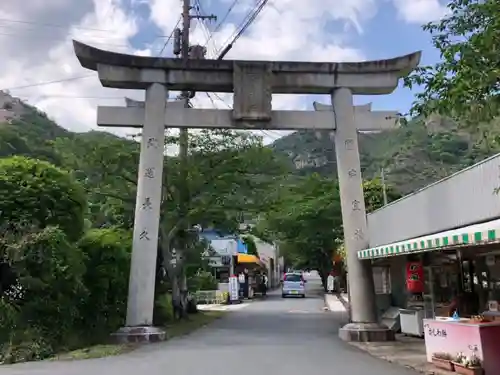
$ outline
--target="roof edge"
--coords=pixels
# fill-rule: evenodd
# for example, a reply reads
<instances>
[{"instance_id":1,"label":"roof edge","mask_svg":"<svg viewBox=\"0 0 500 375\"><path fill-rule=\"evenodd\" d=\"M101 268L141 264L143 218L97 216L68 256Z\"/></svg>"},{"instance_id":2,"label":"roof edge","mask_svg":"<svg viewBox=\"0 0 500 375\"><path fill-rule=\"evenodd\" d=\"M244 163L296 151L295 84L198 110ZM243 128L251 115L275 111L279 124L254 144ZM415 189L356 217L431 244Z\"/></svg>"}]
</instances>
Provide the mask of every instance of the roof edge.
<instances>
[{"instance_id":1,"label":"roof edge","mask_svg":"<svg viewBox=\"0 0 500 375\"><path fill-rule=\"evenodd\" d=\"M395 73L400 77L407 75L419 65L421 57L421 50L406 55L388 59L358 62L306 62L284 61L247 61L253 64L271 64L272 71L295 72L324 73L367 74L386 73L390 72ZM184 69L184 64L181 59L132 55L102 50L73 39L74 51L82 67L91 70L97 71L98 64L103 64L136 68L166 69L179 70ZM189 61L189 69L198 70L209 70L217 67L222 70L232 71L234 63L241 60L225 60L195 59Z\"/></svg>"}]
</instances>

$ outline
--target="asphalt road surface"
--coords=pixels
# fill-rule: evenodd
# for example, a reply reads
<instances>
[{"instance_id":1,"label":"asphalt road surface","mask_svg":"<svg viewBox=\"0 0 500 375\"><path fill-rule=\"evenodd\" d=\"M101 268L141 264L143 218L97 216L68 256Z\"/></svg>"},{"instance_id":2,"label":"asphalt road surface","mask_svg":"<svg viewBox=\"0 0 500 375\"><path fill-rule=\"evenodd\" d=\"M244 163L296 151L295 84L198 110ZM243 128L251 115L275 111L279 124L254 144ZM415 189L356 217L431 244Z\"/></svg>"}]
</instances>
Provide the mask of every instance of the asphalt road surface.
<instances>
[{"instance_id":1,"label":"asphalt road surface","mask_svg":"<svg viewBox=\"0 0 500 375\"><path fill-rule=\"evenodd\" d=\"M99 359L65 362L36 362L9 366L0 366L0 375L91 375L95 374L118 375L166 375L203 375L207 374L230 375L283 374L291 375L318 374L333 375L337 374L362 375L416 375L417 373L373 357L339 340L337 334L340 323L332 313L323 311L323 299L319 292L319 280L311 278L307 284L309 294L306 299L296 298L282 299L280 293L274 292L264 301L254 301L244 308L230 312L224 317L211 325L185 337L154 345L147 346L126 355Z\"/></svg>"}]
</instances>

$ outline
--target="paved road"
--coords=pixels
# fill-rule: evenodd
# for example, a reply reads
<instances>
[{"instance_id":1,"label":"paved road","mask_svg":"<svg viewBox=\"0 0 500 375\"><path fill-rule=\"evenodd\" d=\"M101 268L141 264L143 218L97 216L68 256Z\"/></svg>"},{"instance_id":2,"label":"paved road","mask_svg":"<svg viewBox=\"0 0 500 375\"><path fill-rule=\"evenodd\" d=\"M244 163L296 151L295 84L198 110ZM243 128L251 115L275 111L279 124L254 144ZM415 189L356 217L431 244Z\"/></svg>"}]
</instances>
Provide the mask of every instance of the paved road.
<instances>
[{"instance_id":1,"label":"paved road","mask_svg":"<svg viewBox=\"0 0 500 375\"><path fill-rule=\"evenodd\" d=\"M313 291L318 288L318 282L311 279L307 285L311 293L306 299L282 299L280 294L272 293L265 302L252 302L246 308L230 312L227 316L208 327L198 331L189 336L164 343L143 348L128 355L83 361L31 363L0 367L0 375L90 375L95 374L118 375L163 375L167 374L180 375L202 375L206 374L233 375L278 374L285 373L289 375L319 374L388 375L416 375L417 373L372 357L338 340L337 331L339 324L334 318L332 313L323 311L323 299Z\"/></svg>"}]
</instances>

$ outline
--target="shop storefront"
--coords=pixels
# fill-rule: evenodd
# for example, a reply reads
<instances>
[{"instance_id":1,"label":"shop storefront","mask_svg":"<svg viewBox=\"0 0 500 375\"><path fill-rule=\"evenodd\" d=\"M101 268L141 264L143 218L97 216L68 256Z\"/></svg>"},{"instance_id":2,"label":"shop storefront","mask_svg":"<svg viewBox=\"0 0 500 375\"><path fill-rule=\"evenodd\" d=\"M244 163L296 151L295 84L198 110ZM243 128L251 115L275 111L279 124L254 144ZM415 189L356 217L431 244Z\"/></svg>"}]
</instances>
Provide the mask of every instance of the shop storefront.
<instances>
[{"instance_id":1,"label":"shop storefront","mask_svg":"<svg viewBox=\"0 0 500 375\"><path fill-rule=\"evenodd\" d=\"M446 357L449 365L453 360L458 361L457 355L461 353L469 360L475 361L482 367L485 375L500 375L500 340L494 339L500 335L500 315L498 307L500 300L500 219L490 222L412 239L358 252L358 258L370 261L375 265L388 264L397 258L398 264L404 265L403 273L406 291L406 306L400 310L401 330L410 334L424 337L428 360L436 362L436 357ZM455 366L458 372L462 371L459 363Z\"/></svg>"},{"instance_id":2,"label":"shop storefront","mask_svg":"<svg viewBox=\"0 0 500 375\"><path fill-rule=\"evenodd\" d=\"M264 263L256 256L248 254L238 254L235 258L235 274L238 275L240 290L240 298L253 298L256 293L259 290L258 285L259 280L258 275L266 270Z\"/></svg>"}]
</instances>

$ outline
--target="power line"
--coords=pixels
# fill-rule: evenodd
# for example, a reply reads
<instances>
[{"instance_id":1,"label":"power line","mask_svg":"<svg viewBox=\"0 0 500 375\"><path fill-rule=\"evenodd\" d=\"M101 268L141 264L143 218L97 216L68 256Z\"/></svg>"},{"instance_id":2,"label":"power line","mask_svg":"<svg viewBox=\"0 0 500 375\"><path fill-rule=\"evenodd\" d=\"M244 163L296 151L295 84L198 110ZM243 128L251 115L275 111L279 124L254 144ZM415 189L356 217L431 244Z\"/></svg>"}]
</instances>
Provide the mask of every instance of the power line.
<instances>
[{"instance_id":1,"label":"power line","mask_svg":"<svg viewBox=\"0 0 500 375\"><path fill-rule=\"evenodd\" d=\"M217 106L214 100L207 91L206 93L205 91L206 96L208 97L212 104L214 108L217 108Z\"/></svg>"},{"instance_id":2,"label":"power line","mask_svg":"<svg viewBox=\"0 0 500 375\"><path fill-rule=\"evenodd\" d=\"M65 28L63 29L71 28L75 29L91 31L106 32L114 32L114 30L105 29L93 28L81 27L77 27L59 24L45 23L41 23L30 21L18 20L14 19L0 18L0 22L5 22L21 24L32 25L54 28Z\"/></svg>"},{"instance_id":3,"label":"power line","mask_svg":"<svg viewBox=\"0 0 500 375\"><path fill-rule=\"evenodd\" d=\"M0 89L0 91L8 91L21 89L35 87L53 84L64 82L73 81L87 78L92 77L94 77L94 75L86 75L84 76L78 76L62 79L50 81L46 81L18 86L8 88Z\"/></svg>"},{"instance_id":4,"label":"power line","mask_svg":"<svg viewBox=\"0 0 500 375\"><path fill-rule=\"evenodd\" d=\"M85 42L92 45L98 45L114 47L134 48L134 46L127 44L112 43L103 41L95 40L96 37L90 36L91 41ZM55 36L47 35L32 34L28 36L24 35L23 37L28 37L31 39L52 40L56 40ZM5 36L19 37L19 34L13 33L6 33L0 32L0 35ZM140 40L136 40L137 42L142 43L146 43L150 42L150 39L147 40L144 39ZM68 40L61 40L61 43L72 43L72 41ZM155 39L165 38L164 36L160 36ZM103 37L97 37L102 39Z\"/></svg>"},{"instance_id":5,"label":"power line","mask_svg":"<svg viewBox=\"0 0 500 375\"><path fill-rule=\"evenodd\" d=\"M262 0L260 4L256 6L255 10L254 11L250 16L246 22L241 28L239 32L235 35L231 43L229 44L234 44L252 24L268 2L268 0Z\"/></svg>"},{"instance_id":6,"label":"power line","mask_svg":"<svg viewBox=\"0 0 500 375\"><path fill-rule=\"evenodd\" d=\"M123 101L123 97L101 96L83 96L61 95L49 95L41 94L39 95L22 95L18 97L23 98L35 98L46 99L44 98L50 99L54 98L67 99L95 99L114 100L118 100Z\"/></svg>"},{"instance_id":7,"label":"power line","mask_svg":"<svg viewBox=\"0 0 500 375\"><path fill-rule=\"evenodd\" d=\"M172 31L166 41L158 55L159 56L161 56L165 49L168 44L172 38L174 34L175 30L178 26L180 23L182 19L182 17L181 15L172 30Z\"/></svg>"},{"instance_id":8,"label":"power line","mask_svg":"<svg viewBox=\"0 0 500 375\"><path fill-rule=\"evenodd\" d=\"M199 22L195 24L195 27L200 26L201 29L205 37L210 37L210 30L208 26L205 22L205 19L201 18ZM201 8L199 0L195 0L195 5L194 9L197 16L202 16Z\"/></svg>"},{"instance_id":9,"label":"power line","mask_svg":"<svg viewBox=\"0 0 500 375\"><path fill-rule=\"evenodd\" d=\"M238 33L238 29L239 31L249 19L253 13L257 8L258 4L254 4L256 5L245 15L243 19L230 36L223 45L226 45L228 41L234 38L234 36ZM261 0L257 0L259 1Z\"/></svg>"},{"instance_id":10,"label":"power line","mask_svg":"<svg viewBox=\"0 0 500 375\"><path fill-rule=\"evenodd\" d=\"M92 41L87 43L92 44L119 47L124 47L128 48L131 47L130 45L122 44L107 43L103 42L96 41ZM47 36L41 35L31 35L28 37L35 39L55 40L56 39L55 37L46 35ZM9 33L0 33L0 35L4 36L8 36L19 37L19 34ZM72 41L62 41L68 43L72 43Z\"/></svg>"},{"instance_id":11,"label":"power line","mask_svg":"<svg viewBox=\"0 0 500 375\"><path fill-rule=\"evenodd\" d=\"M231 47L225 49L225 53L221 54L217 59L222 59L232 46L251 24L256 18L268 1L269 0L263 0L260 4L256 4L256 5L247 15L244 20L240 25L243 24L243 26L238 33L234 38L230 45ZM205 93L210 100L215 109L217 106L214 100L210 94L214 95L217 99L227 106L230 109L232 109L231 105L230 105L222 98L218 94L214 92L210 93L206 92ZM228 11L222 20L214 30L215 33L217 27L221 28L220 27L234 7L239 0L235 0L230 6ZM262 129L256 129L266 135L270 138L275 140L282 137L282 135L277 135L273 136L273 134L266 133L266 131ZM209 36L207 40L206 45L208 45L208 41L214 36L212 32ZM194 0L198 3L199 3L199 0Z\"/></svg>"},{"instance_id":12,"label":"power line","mask_svg":"<svg viewBox=\"0 0 500 375\"><path fill-rule=\"evenodd\" d=\"M216 99L217 99L223 103L228 109L232 109L231 105L226 102L221 96L214 92L210 93L206 92L206 94L212 103L215 109L217 106L214 101L210 94L214 95ZM282 137L282 135L280 134L275 134L270 132L272 131L267 131L263 129L254 129L248 128L248 130L256 130L261 132L265 135L275 140Z\"/></svg>"},{"instance_id":13,"label":"power line","mask_svg":"<svg viewBox=\"0 0 500 375\"><path fill-rule=\"evenodd\" d=\"M223 49L218 58L220 60L230 51L234 44L252 24L268 2L268 0L262 0L259 4L254 7L253 14L252 10L246 18L245 17L244 23L239 32L235 35L230 43Z\"/></svg>"},{"instance_id":14,"label":"power line","mask_svg":"<svg viewBox=\"0 0 500 375\"><path fill-rule=\"evenodd\" d=\"M212 36L212 32L211 32L209 27L209 23L206 23L207 19L202 16L200 9L201 9L199 0L195 0L196 5L195 10L197 16L200 17L200 22L195 25L200 27L205 37L209 41ZM213 51L212 56L215 56L217 52L217 48L215 44L213 44L212 53ZM207 42L204 47L208 50L209 46Z\"/></svg>"},{"instance_id":15,"label":"power line","mask_svg":"<svg viewBox=\"0 0 500 375\"><path fill-rule=\"evenodd\" d=\"M221 21L217 24L212 32L212 33L205 43L205 46L208 46L209 41L213 38L214 34L214 33L218 32L234 8L240 0L233 0L227 11L223 17L222 17Z\"/></svg>"}]
</instances>

